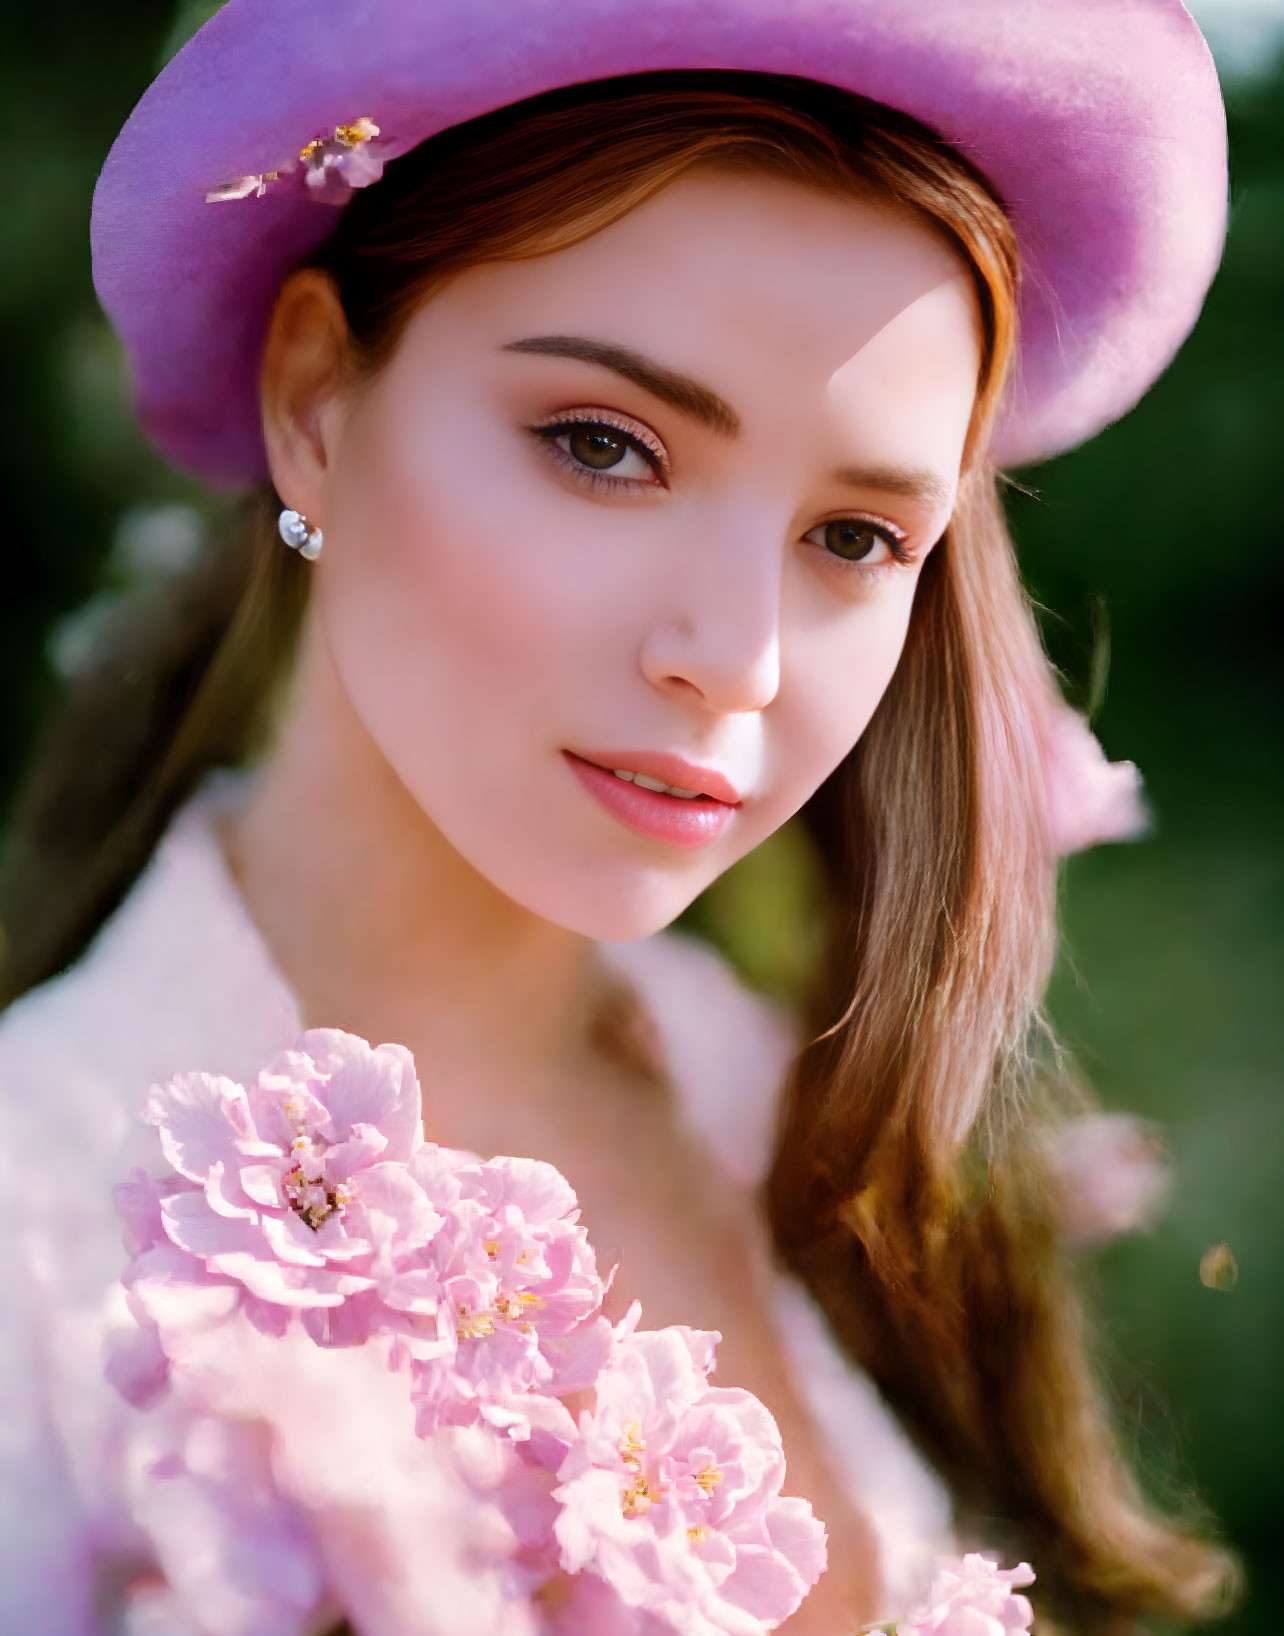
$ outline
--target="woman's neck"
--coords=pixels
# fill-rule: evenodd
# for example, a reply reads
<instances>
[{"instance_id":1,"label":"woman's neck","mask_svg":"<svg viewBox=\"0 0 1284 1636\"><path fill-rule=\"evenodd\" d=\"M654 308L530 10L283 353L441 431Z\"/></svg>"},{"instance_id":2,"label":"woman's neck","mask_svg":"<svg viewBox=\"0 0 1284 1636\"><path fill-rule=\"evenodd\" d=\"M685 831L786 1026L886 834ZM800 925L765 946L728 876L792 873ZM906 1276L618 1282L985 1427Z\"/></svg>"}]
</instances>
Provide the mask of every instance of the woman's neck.
<instances>
[{"instance_id":1,"label":"woman's neck","mask_svg":"<svg viewBox=\"0 0 1284 1636\"><path fill-rule=\"evenodd\" d=\"M504 896L447 842L396 776L359 720L318 632L311 628L301 656L294 692L277 739L242 809L224 825L223 844L248 906L299 1002L306 1026L339 1026L374 1040L403 1041L420 1057L421 1076L434 1082L441 1140L451 1140L453 1099L463 1132L475 1129L465 1104L529 1098L583 1061L607 980L595 943L539 918Z\"/></svg>"}]
</instances>

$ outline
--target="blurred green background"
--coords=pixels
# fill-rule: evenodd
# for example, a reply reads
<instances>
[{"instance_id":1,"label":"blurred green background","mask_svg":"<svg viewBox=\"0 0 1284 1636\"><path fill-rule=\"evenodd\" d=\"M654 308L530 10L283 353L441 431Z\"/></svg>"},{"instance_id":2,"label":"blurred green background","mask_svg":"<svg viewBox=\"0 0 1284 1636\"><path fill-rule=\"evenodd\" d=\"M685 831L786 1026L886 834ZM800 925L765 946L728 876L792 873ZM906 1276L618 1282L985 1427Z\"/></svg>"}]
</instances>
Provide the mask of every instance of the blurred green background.
<instances>
[{"instance_id":1,"label":"blurred green background","mask_svg":"<svg viewBox=\"0 0 1284 1636\"><path fill-rule=\"evenodd\" d=\"M1150 839L1073 858L1064 872L1065 951L1053 989L1053 1015L1107 1102L1155 1117L1168 1129L1179 1184L1168 1214L1153 1235L1117 1244L1100 1259L1100 1283L1117 1350L1137 1372L1120 1375L1120 1397L1140 1448L1177 1444L1178 1469L1165 1457L1166 1481L1201 1492L1249 1563L1249 1595L1226 1631L1274 1632L1284 1600L1284 1395L1277 1388L1284 1331L1284 1004L1280 619L1284 593L1284 63L1263 40L1216 31L1230 107L1234 205L1228 253L1199 327L1174 366L1135 413L1081 451L1024 475L1011 509L1031 589L1044 608L1048 645L1111 755L1140 763L1158 822ZM6 809L39 722L113 599L140 579L183 563L222 522L221 502L196 490L140 444L128 406L118 352L91 294L86 226L93 180L116 130L196 7L176 18L172 0L131 0L127 10L82 0L9 12L0 75L10 150L0 222L0 376L5 390L0 460L6 516L0 628L0 812ZM787 839L758 853L697 905L692 923L727 948L761 987L788 992L810 955L805 927L789 916L800 861ZM1241 1276L1231 1292L1201 1285L1200 1255L1220 1240L1232 1248ZM1240 8L1259 24L1272 0Z\"/></svg>"}]
</instances>

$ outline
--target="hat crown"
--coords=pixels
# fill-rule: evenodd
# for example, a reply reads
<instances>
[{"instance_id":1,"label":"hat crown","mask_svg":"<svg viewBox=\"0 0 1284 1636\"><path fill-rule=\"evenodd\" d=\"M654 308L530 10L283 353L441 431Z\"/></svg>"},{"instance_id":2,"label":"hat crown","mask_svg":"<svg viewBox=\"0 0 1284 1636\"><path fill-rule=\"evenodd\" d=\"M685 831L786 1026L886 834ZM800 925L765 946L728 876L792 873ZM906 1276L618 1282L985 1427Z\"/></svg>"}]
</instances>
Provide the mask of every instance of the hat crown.
<instances>
[{"instance_id":1,"label":"hat crown","mask_svg":"<svg viewBox=\"0 0 1284 1636\"><path fill-rule=\"evenodd\" d=\"M129 352L142 424L170 457L216 481L257 481L267 474L256 396L259 359L273 300L285 273L331 230L335 185L344 197L340 130L366 119L378 127L381 163L448 127L555 87L651 71L730 69L810 78L900 109L935 130L984 171L1009 209L1023 259L1020 356L994 449L1000 464L1017 465L1076 444L1127 411L1166 366L1194 322L1220 257L1226 222L1226 126L1214 66L1195 23L1177 0L909 0L651 0L486 0L467 8L424 0L228 0L150 86L112 148L96 190L92 235L96 287ZM232 181L278 176L316 142L332 144L324 187L269 185L231 204L206 204L207 195Z\"/></svg>"}]
</instances>

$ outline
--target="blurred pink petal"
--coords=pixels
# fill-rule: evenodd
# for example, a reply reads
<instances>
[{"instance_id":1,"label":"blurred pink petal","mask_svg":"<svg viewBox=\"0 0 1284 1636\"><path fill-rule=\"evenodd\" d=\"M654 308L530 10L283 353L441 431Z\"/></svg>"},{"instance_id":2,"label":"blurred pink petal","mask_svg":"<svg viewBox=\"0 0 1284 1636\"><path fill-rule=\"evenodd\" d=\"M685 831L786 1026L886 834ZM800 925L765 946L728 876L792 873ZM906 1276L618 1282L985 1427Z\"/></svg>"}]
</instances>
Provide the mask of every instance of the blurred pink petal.
<instances>
[{"instance_id":1,"label":"blurred pink petal","mask_svg":"<svg viewBox=\"0 0 1284 1636\"><path fill-rule=\"evenodd\" d=\"M1151 826L1140 773L1132 762L1110 762L1083 716L1059 701L1045 712L1040 725L1050 844L1057 855L1068 855L1099 843L1137 838Z\"/></svg>"},{"instance_id":2,"label":"blurred pink petal","mask_svg":"<svg viewBox=\"0 0 1284 1636\"><path fill-rule=\"evenodd\" d=\"M195 1412L172 1398L161 1411L142 1417L129 1448L127 1477L133 1515L152 1547L166 1583L168 1609L183 1616L182 1628L210 1636L300 1636L314 1628L313 1615L323 1599L321 1565L307 1517L274 1483L270 1460L271 1439L265 1427Z\"/></svg>"},{"instance_id":3,"label":"blurred pink petal","mask_svg":"<svg viewBox=\"0 0 1284 1636\"><path fill-rule=\"evenodd\" d=\"M1163 1146L1152 1129L1142 1120L1123 1112L1100 1112L1072 1120L1050 1134L1045 1145L1045 1159L1054 1191L1058 1222L1067 1243L1085 1246L1149 1227L1165 1204L1172 1184Z\"/></svg>"},{"instance_id":4,"label":"blurred pink petal","mask_svg":"<svg viewBox=\"0 0 1284 1636\"><path fill-rule=\"evenodd\" d=\"M262 1336L239 1314L226 1325L177 1337L173 1362L178 1394L193 1411L261 1427L270 1435L270 1476L285 1510L304 1519L324 1584L360 1636L537 1636L527 1581L513 1582L510 1572L516 1541L497 1492L515 1458L510 1447L487 1432L444 1431L428 1442L417 1437L404 1374L389 1370L386 1346L376 1338L359 1347L320 1349L297 1325L278 1338Z\"/></svg>"},{"instance_id":5,"label":"blurred pink petal","mask_svg":"<svg viewBox=\"0 0 1284 1636\"><path fill-rule=\"evenodd\" d=\"M1015 1589L1030 1585L1036 1577L1029 1564L1023 1562L1011 1569L1002 1569L990 1555L970 1553L962 1558L942 1558L936 1565L927 1602L897 1624L897 1636L999 1636L1028 1631L1033 1618L1031 1603Z\"/></svg>"}]
</instances>

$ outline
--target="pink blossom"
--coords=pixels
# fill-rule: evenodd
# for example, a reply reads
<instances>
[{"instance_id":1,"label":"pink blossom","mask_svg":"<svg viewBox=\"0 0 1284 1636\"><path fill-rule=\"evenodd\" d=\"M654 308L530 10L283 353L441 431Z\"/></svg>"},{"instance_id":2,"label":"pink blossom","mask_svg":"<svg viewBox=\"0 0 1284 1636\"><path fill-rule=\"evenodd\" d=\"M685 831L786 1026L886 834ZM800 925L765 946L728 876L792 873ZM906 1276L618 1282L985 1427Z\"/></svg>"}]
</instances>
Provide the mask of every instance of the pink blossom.
<instances>
[{"instance_id":1,"label":"pink blossom","mask_svg":"<svg viewBox=\"0 0 1284 1636\"><path fill-rule=\"evenodd\" d=\"M523 1439L531 1435L532 1397L558 1398L591 1385L610 1350L610 1326L597 1315L605 1292L572 1188L552 1165L527 1159L499 1158L484 1163L426 1145L412 1162L412 1173L443 1215L443 1227L418 1258L428 1265L441 1297L434 1322L403 1325L401 1353L410 1362L422 1436L444 1424L467 1425L479 1419L505 1434Z\"/></svg>"},{"instance_id":2,"label":"pink blossom","mask_svg":"<svg viewBox=\"0 0 1284 1636\"><path fill-rule=\"evenodd\" d=\"M571 1574L593 1573L605 1580L627 1607L648 1615L653 1628L697 1636L772 1629L794 1612L826 1566L825 1532L805 1501L780 1497L785 1461L777 1426L766 1408L747 1391L708 1386L717 1335L678 1327L638 1333L636 1308L616 1332L614 1351L597 1382L595 1409L580 1416L580 1439L563 1462L554 1496L561 1508L554 1528L563 1569Z\"/></svg>"},{"instance_id":3,"label":"pink blossom","mask_svg":"<svg viewBox=\"0 0 1284 1636\"><path fill-rule=\"evenodd\" d=\"M1058 1223L1068 1244L1083 1247L1148 1227L1165 1202L1172 1183L1159 1139L1142 1120L1123 1112L1101 1112L1075 1119L1050 1134L1044 1154L1055 1194Z\"/></svg>"},{"instance_id":4,"label":"pink blossom","mask_svg":"<svg viewBox=\"0 0 1284 1636\"><path fill-rule=\"evenodd\" d=\"M381 177L385 161L381 145L372 140L380 135L379 128L370 118L361 118L347 125L335 127L332 137L318 138L306 146L300 154L306 185L314 198L337 204L344 204L353 190L370 185Z\"/></svg>"},{"instance_id":5,"label":"pink blossom","mask_svg":"<svg viewBox=\"0 0 1284 1636\"><path fill-rule=\"evenodd\" d=\"M1010 1633L1028 1631L1034 1616L1030 1601L1014 1589L1032 1584L1036 1575L1025 1562L1006 1570L988 1555L970 1553L961 1558L942 1558L936 1564L927 1603L897 1624L897 1636L1006 1636Z\"/></svg>"},{"instance_id":6,"label":"pink blossom","mask_svg":"<svg viewBox=\"0 0 1284 1636\"><path fill-rule=\"evenodd\" d=\"M1043 767L1051 847L1059 855L1070 854L1099 843L1134 838L1144 833L1150 822L1139 771L1131 761L1111 763L1082 715L1058 701L1045 712L1041 724Z\"/></svg>"},{"instance_id":7,"label":"pink blossom","mask_svg":"<svg viewBox=\"0 0 1284 1636\"><path fill-rule=\"evenodd\" d=\"M435 1314L436 1289L421 1277L402 1277L401 1266L443 1223L406 1164L420 1143L419 1088L409 1053L399 1046L371 1047L353 1035L315 1029L265 1067L249 1090L213 1074L187 1073L151 1090L142 1116L157 1128L163 1154L178 1175L155 1181L139 1171L115 1193L132 1259L124 1278L132 1312L155 1338L116 1343L108 1373L131 1400L142 1403L163 1387L165 1331L221 1322L240 1309L261 1329L280 1334L293 1313L301 1313L314 1339L332 1344L361 1344L386 1311Z\"/></svg>"},{"instance_id":8,"label":"pink blossom","mask_svg":"<svg viewBox=\"0 0 1284 1636\"><path fill-rule=\"evenodd\" d=\"M110 1329L105 1340L105 1377L134 1407L147 1408L159 1400L168 1388L172 1366L166 1338L176 1330L201 1329L224 1322L244 1304L253 1309L252 1318L269 1329L274 1323L273 1309L249 1297L233 1279L211 1274L200 1259L173 1245L165 1235L161 1203L173 1192L196 1190L192 1182L171 1179L162 1185L136 1167L127 1181L114 1187L114 1201L125 1228L125 1243L131 1259L122 1276L127 1306L135 1324Z\"/></svg>"}]
</instances>

